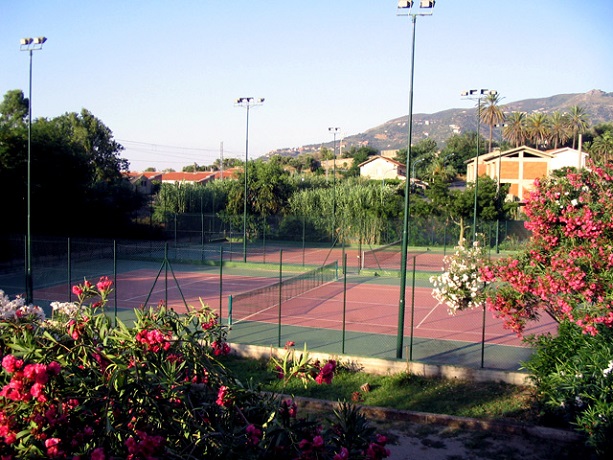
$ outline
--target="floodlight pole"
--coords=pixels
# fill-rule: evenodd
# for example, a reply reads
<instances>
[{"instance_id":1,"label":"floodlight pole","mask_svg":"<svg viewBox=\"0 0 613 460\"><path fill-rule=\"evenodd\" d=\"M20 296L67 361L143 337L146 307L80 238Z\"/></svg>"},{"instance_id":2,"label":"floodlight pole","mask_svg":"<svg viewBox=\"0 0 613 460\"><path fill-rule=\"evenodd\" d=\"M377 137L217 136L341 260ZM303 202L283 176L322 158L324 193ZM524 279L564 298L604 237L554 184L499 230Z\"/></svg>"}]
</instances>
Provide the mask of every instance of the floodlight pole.
<instances>
[{"instance_id":1,"label":"floodlight pole","mask_svg":"<svg viewBox=\"0 0 613 460\"><path fill-rule=\"evenodd\" d=\"M480 89L478 90L469 90L461 92L461 96L468 99L477 100L477 152L475 160L475 180L474 199L473 222L473 242L476 241L477 217L477 208L478 186L478 167L480 144L480 129L481 107L481 99L489 95L496 95L498 91L485 89Z\"/></svg>"},{"instance_id":2,"label":"floodlight pole","mask_svg":"<svg viewBox=\"0 0 613 460\"><path fill-rule=\"evenodd\" d=\"M244 178L244 198L243 221L243 262L247 262L247 205L248 183L248 157L249 135L249 114L251 106L262 105L264 101L264 98L260 98L256 99L252 97L242 97L235 100L235 105L246 108L246 130L245 153Z\"/></svg>"},{"instance_id":3,"label":"floodlight pole","mask_svg":"<svg viewBox=\"0 0 613 460\"><path fill-rule=\"evenodd\" d=\"M499 146L498 162L497 183L497 199L500 200L500 195L499 197L500 192L501 180L501 154L502 152ZM497 210L497 221L496 228L495 247L495 251L498 255L500 251L499 248L499 234L500 220L499 216L500 210ZM502 127L507 126L504 124L498 124L494 127Z\"/></svg>"},{"instance_id":4,"label":"floodlight pole","mask_svg":"<svg viewBox=\"0 0 613 460\"><path fill-rule=\"evenodd\" d=\"M336 236L336 218L335 220L336 212L336 153L336 136L340 131L340 127L329 127L328 130L333 133L333 215L333 235Z\"/></svg>"},{"instance_id":5,"label":"floodlight pole","mask_svg":"<svg viewBox=\"0 0 613 460\"><path fill-rule=\"evenodd\" d=\"M400 0L398 3L398 10L397 15L402 16L410 15L412 26L411 57L410 64L409 98L408 103L409 107L408 120L407 157L405 172L405 193L401 255L401 272L397 339L396 358L401 359L402 355L406 301L406 284L408 248L409 216L410 204L410 182L409 173L411 169L411 152L412 130L413 106L413 98L415 43L416 17L432 15L432 9L434 6L435 1L420 1L420 7L429 9L430 11L426 13L418 13L413 11L413 1L406 1Z\"/></svg>"},{"instance_id":6,"label":"floodlight pole","mask_svg":"<svg viewBox=\"0 0 613 460\"><path fill-rule=\"evenodd\" d=\"M27 154L27 172L26 176L27 188L27 208L25 268L25 303L30 305L33 301L33 286L31 236L31 138L32 116L32 73L33 51L40 50L47 39L46 37L38 37L36 38L22 38L20 41L20 51L25 51L29 52L29 85L28 108Z\"/></svg>"}]
</instances>

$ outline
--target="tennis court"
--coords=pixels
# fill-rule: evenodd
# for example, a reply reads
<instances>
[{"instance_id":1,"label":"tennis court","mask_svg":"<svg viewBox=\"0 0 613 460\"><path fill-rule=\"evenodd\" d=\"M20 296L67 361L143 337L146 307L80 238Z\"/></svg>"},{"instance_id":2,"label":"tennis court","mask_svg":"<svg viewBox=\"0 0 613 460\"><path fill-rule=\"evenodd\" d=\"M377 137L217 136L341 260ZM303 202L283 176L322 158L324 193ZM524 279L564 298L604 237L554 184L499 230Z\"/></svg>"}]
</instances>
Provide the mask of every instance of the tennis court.
<instances>
[{"instance_id":1,"label":"tennis court","mask_svg":"<svg viewBox=\"0 0 613 460\"><path fill-rule=\"evenodd\" d=\"M163 302L180 313L188 307L200 308L200 300L219 313L227 325L229 317L229 296L240 297L244 292L269 286L268 300L262 305L254 301L242 307L237 303L233 304L232 321L229 337L230 341L280 347L288 340L322 351L368 356L395 357L398 344L400 281L398 277L382 277L372 273L357 274L357 269L349 270L346 281L341 270L330 280L298 289L295 294L282 296L278 281L294 278L314 267L313 261L335 261L344 256L358 260L359 251L340 248L318 248L305 252L300 247L268 246L265 263L263 254L258 255L253 249L249 252L248 265L240 262L204 265L136 260L114 261L104 258L73 263L69 277L74 285L86 278L93 282L105 275L115 280L115 289L109 298L108 311L116 310L121 317L129 317L132 309ZM408 282L403 332L403 357L437 363L478 366L480 354L487 350L485 367L516 370L531 352L514 333L503 328L501 322L481 310L460 312L457 316L450 316L445 306L438 304L431 294L432 289L425 274L441 271L443 252L411 249L407 263L410 277L413 266L421 274L413 290ZM74 300L64 268L35 267L34 299L43 306L45 302ZM23 273L0 274L0 287L12 295L21 292ZM555 323L546 321L534 326L528 333L555 331ZM210 254L219 253L218 248L212 248ZM281 252L284 266L279 267ZM310 265L302 263L306 255Z\"/></svg>"}]
</instances>

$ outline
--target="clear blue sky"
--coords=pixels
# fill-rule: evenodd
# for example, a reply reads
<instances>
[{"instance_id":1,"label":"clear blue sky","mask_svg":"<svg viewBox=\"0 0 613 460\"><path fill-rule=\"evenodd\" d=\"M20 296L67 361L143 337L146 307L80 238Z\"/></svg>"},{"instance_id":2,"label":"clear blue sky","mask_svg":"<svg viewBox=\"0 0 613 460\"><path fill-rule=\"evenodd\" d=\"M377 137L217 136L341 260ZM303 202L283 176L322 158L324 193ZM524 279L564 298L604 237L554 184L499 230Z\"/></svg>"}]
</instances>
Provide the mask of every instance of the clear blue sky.
<instances>
[{"instance_id":1,"label":"clear blue sky","mask_svg":"<svg viewBox=\"0 0 613 460\"><path fill-rule=\"evenodd\" d=\"M33 82L33 117L53 117L86 107L112 130L116 139L127 148L122 155L130 160L133 169L180 167L193 163L210 164L218 157L222 141L226 157L244 158L246 111L233 105L236 97L266 97L264 105L250 110L249 157L256 157L274 149L333 140L328 127L341 127L344 135L353 135L408 113L411 23L408 17L397 16L396 0L186 0L178 1L144 0L29 0L0 0L0 93L19 88L28 96L28 55L19 51L19 38L44 35L49 39L42 50L34 53ZM606 0L581 1L549 0L496 1L492 0L438 0L432 17L417 18L414 93L414 114L474 105L458 96L463 89L486 88L499 90L504 102L598 89L613 92L613 2Z\"/></svg>"}]
</instances>

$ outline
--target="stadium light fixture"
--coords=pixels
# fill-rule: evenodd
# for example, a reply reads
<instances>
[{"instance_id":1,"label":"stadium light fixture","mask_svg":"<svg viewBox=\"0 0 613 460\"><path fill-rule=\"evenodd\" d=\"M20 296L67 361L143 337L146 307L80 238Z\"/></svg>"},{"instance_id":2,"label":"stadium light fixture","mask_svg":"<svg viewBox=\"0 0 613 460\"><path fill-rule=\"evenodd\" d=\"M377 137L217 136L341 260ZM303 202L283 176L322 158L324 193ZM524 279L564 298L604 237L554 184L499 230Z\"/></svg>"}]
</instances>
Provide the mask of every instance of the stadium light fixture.
<instances>
[{"instance_id":1,"label":"stadium light fixture","mask_svg":"<svg viewBox=\"0 0 613 460\"><path fill-rule=\"evenodd\" d=\"M481 100L485 97L498 94L496 90L482 89L473 89L471 90L466 90L461 92L461 96L468 99L477 100L477 151L474 166L475 171L474 176L475 183L474 196L473 223L473 244L476 240L477 222L477 206L478 184L478 165L480 150L480 128L481 106Z\"/></svg>"},{"instance_id":2,"label":"stadium light fixture","mask_svg":"<svg viewBox=\"0 0 613 460\"><path fill-rule=\"evenodd\" d=\"M412 24L411 58L410 65L409 102L407 152L406 170L404 211L401 256L401 273L397 339L396 356L398 359L402 358L402 353L404 334L404 324L406 305L406 287L408 238L409 228L410 196L410 179L408 176L411 169L411 153L413 110L414 63L415 61L415 33L416 17L432 15L435 1L431 1L425 2L420 0L420 5L421 9L427 9L427 12L413 9L414 2L402 0L398 2L398 8L397 15L402 16L410 16Z\"/></svg>"},{"instance_id":3,"label":"stadium light fixture","mask_svg":"<svg viewBox=\"0 0 613 460\"><path fill-rule=\"evenodd\" d=\"M27 190L26 206L27 206L26 238L25 271L25 298L26 304L32 303L33 299L32 253L31 232L31 137L32 115L32 63L33 51L41 50L43 44L47 41L47 37L42 37L32 38L28 37L20 39L20 51L27 51L29 54L29 85L28 108L28 122L27 145L27 170L26 174Z\"/></svg>"},{"instance_id":4,"label":"stadium light fixture","mask_svg":"<svg viewBox=\"0 0 613 460\"><path fill-rule=\"evenodd\" d=\"M251 106L263 105L265 98L241 97L235 100L235 105L246 109L246 130L245 153L244 178L244 199L243 222L243 262L247 262L247 205L248 183L248 158L249 136L249 114Z\"/></svg>"}]
</instances>

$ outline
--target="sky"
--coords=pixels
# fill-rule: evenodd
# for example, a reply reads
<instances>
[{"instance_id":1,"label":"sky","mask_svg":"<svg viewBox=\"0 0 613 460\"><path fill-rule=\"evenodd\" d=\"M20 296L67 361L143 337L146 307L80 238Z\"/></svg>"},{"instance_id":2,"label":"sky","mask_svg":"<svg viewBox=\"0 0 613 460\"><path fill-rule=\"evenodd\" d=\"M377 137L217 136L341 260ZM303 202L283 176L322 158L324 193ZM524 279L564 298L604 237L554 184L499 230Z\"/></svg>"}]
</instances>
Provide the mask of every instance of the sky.
<instances>
[{"instance_id":1,"label":"sky","mask_svg":"<svg viewBox=\"0 0 613 460\"><path fill-rule=\"evenodd\" d=\"M32 116L51 118L86 108L112 130L115 139L126 148L120 156L129 160L131 170L181 168L190 164L210 165L223 154L224 158L245 158L247 110L233 103L239 97L266 98L262 105L249 108L248 158L252 159L276 149L333 141L329 127L340 127L342 136L354 135L408 113L412 33L411 18L397 15L397 0L175 0L0 0L0 93L21 88L28 97L29 53L20 51L19 40L23 37L47 36L43 49L33 53ZM415 23L413 113L433 113L448 109L474 106L474 102L461 99L460 92L469 89L496 89L505 102L598 90L613 92L613 3L609 0L523 0L513 1L473 0L437 0L432 16L418 16Z\"/></svg>"}]
</instances>

